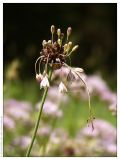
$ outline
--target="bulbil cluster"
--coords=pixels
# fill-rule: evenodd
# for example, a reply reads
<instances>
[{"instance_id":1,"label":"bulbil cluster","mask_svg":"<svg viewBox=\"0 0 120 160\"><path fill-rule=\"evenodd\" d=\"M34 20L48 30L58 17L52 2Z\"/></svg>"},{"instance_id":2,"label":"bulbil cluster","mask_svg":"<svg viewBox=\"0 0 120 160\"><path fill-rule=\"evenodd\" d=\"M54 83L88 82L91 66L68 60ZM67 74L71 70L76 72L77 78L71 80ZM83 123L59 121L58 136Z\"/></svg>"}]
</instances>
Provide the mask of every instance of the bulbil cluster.
<instances>
[{"instance_id":1,"label":"bulbil cluster","mask_svg":"<svg viewBox=\"0 0 120 160\"><path fill-rule=\"evenodd\" d=\"M61 29L57 29L57 31L55 31L55 26L53 25L52 24L51 29L52 39L47 41L45 40L43 40L43 44L42 42L43 47L42 51L40 53L42 57L42 61L43 63L47 63L54 69L59 69L63 66L66 61L66 58L79 47L78 46L77 44L76 46L72 48L72 42L68 42L68 39L70 35L72 30L70 26L67 30L67 39L65 44L63 46L63 43L64 33L61 33ZM54 37L56 33L57 35L57 39L58 40L54 41Z\"/></svg>"},{"instance_id":2,"label":"bulbil cluster","mask_svg":"<svg viewBox=\"0 0 120 160\"><path fill-rule=\"evenodd\" d=\"M75 51L77 50L78 46L78 45L73 46L72 42L70 41L69 40L70 34L71 36L72 28L70 27L68 27L66 35L67 35L66 42L67 43L63 44L64 33L61 32L61 29L59 29L55 30L55 26L53 25L52 25L50 30L52 35L50 40L46 41L47 40L43 40L42 45L43 47L40 53L40 55L38 59L37 58L35 65L36 79L39 83L40 81L40 88L50 87L49 86L48 76L47 74L48 70L48 66L53 70L60 69L62 66L71 67L66 64L66 62L67 58ZM67 92L67 89L63 82L60 82L59 89L60 92ZM45 66L44 69L43 73L41 75L41 64ZM37 73L37 71L36 67L38 62L39 62L39 73ZM70 75L72 79L73 75L71 73L71 68L70 70L70 74L67 76L70 77ZM57 36L57 40L55 40L56 34Z\"/></svg>"}]
</instances>

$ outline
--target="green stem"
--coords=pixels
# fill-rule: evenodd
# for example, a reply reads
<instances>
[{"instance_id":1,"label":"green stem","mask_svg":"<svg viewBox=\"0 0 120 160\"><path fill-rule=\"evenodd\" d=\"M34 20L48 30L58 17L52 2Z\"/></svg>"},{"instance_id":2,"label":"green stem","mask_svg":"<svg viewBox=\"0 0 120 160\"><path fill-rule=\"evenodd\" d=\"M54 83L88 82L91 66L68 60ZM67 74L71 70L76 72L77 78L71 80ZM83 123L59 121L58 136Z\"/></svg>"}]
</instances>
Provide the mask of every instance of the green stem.
<instances>
[{"instance_id":1,"label":"green stem","mask_svg":"<svg viewBox=\"0 0 120 160\"><path fill-rule=\"evenodd\" d=\"M44 103L48 92L48 86L44 91L42 98L40 109L38 115L38 119L37 119L33 134L30 146L29 147L26 154L26 157L29 157L33 146L36 135L38 128L42 113ZM52 70L50 70L49 75L49 82L51 80L52 72Z\"/></svg>"}]
</instances>

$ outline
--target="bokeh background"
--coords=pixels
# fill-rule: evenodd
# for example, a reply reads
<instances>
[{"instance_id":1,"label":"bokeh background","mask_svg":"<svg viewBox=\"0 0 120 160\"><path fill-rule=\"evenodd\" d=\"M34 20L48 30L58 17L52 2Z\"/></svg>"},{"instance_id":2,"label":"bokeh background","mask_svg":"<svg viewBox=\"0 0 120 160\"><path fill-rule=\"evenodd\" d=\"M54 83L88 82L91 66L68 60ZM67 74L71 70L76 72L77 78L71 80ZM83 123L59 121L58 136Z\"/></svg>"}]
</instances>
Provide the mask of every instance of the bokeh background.
<instances>
[{"instance_id":1,"label":"bokeh background","mask_svg":"<svg viewBox=\"0 0 120 160\"><path fill-rule=\"evenodd\" d=\"M87 82L91 92L91 102L96 120L95 121L95 131L92 133L90 127L87 127L88 109L88 105L86 95L83 87L80 86L80 91L75 91L70 95L58 95L58 101L53 101L57 91L54 85L52 87L49 93L46 106L47 109L44 110L43 116L35 146L32 152L32 156L112 156L116 156L117 152L116 147L116 106L117 74L117 4L83 4L85 3L77 4L41 4L11 4L4 3L3 8L3 43L4 77L4 156L25 156L26 151L30 141L37 114L38 104L41 98L42 92L39 88L39 84L35 82L34 64L42 47L42 42L44 39L48 40L51 38L50 27L53 24L65 33L68 26L72 26L72 32L71 41L75 44L79 44L79 49L72 57L72 66L84 68L86 75L86 82ZM62 148L62 142L66 145ZM104 133L107 129L108 126L108 133ZM42 149L40 147L42 142Z\"/></svg>"}]
</instances>

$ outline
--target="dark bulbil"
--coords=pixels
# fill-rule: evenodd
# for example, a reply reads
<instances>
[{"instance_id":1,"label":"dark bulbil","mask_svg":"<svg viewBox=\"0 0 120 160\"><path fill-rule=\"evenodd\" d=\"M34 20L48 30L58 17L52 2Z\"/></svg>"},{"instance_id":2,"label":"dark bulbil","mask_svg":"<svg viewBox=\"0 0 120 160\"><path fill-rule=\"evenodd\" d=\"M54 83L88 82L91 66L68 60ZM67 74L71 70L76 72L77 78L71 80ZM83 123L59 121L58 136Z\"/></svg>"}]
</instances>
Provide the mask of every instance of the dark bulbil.
<instances>
[{"instance_id":1,"label":"dark bulbil","mask_svg":"<svg viewBox=\"0 0 120 160\"><path fill-rule=\"evenodd\" d=\"M47 61L49 65L54 69L60 69L62 66L63 62L66 62L65 57L64 51L64 47L59 45L57 42L54 42L54 44L50 44L48 43L45 45L44 46L41 52L40 51L41 55L42 57L43 55L42 62L47 63Z\"/></svg>"}]
</instances>

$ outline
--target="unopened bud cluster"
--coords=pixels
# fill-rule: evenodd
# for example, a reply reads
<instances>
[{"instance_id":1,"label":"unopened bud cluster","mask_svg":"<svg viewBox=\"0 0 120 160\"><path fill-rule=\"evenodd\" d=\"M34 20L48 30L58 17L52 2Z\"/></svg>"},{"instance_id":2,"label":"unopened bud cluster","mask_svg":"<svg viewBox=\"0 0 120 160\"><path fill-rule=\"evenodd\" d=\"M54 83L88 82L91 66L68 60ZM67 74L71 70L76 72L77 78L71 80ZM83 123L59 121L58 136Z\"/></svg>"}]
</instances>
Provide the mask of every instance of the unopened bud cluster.
<instances>
[{"instance_id":1,"label":"unopened bud cluster","mask_svg":"<svg viewBox=\"0 0 120 160\"><path fill-rule=\"evenodd\" d=\"M63 66L66 61L67 57L71 55L71 53L75 52L77 50L78 46L78 45L73 46L73 44L70 40L69 42L69 38L70 36L72 31L71 27L68 27L67 32L67 37L66 42L64 45L63 42L64 33L62 33L60 28L56 30L55 31L55 27L53 24L51 27L51 31L52 37L51 39L46 41L47 40L43 40L42 44L43 46L43 48L40 53L41 57L42 57L41 60L44 63L49 63L47 64L53 68L51 69L59 69ZM56 35L57 35L57 39L55 40Z\"/></svg>"},{"instance_id":2,"label":"unopened bud cluster","mask_svg":"<svg viewBox=\"0 0 120 160\"><path fill-rule=\"evenodd\" d=\"M35 64L36 78L37 82L41 83L40 84L40 88L42 88L49 87L48 72L48 67L51 67L52 70L60 69L63 66L69 67L70 69L70 73L75 74L74 72L75 70L71 72L71 67L66 64L66 61L69 56L75 51L77 50L78 46L78 45L73 46L73 43L70 41L69 40L70 34L71 36L72 30L69 26L66 32L66 42L67 43L63 44L64 33L62 33L60 28L57 29L56 30L54 25L52 25L50 29L51 33L52 34L51 39L47 40L43 40L42 45L43 47L40 53L40 57L37 59ZM61 81L59 85L59 91L62 92L67 92L67 88L63 82ZM40 70L41 66L42 63L45 67L45 68L42 75ZM39 62L39 73L37 73L37 71L36 67L38 62ZM69 75L70 78L70 75L72 76L74 76L70 74ZM54 38L57 36L57 39Z\"/></svg>"}]
</instances>

